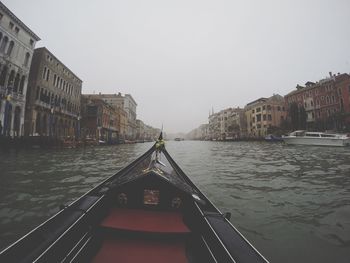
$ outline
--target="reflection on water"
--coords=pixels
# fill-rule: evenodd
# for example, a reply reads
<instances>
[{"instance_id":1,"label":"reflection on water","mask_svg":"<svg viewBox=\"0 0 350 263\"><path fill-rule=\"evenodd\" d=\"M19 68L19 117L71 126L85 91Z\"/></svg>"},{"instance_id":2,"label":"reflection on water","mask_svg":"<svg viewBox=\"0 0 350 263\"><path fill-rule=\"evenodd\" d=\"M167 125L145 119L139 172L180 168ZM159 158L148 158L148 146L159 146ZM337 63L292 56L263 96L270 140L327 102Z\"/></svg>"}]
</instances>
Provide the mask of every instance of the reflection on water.
<instances>
[{"instance_id":1,"label":"reflection on water","mask_svg":"<svg viewBox=\"0 0 350 263\"><path fill-rule=\"evenodd\" d=\"M350 148L311 147L249 142L198 142L182 141L166 143L168 151L188 175L199 187L223 212L228 211L232 212L231 222L272 262L350 262ZM56 212L60 204L68 203L81 195L107 177L112 175L147 150L152 144L134 144L80 149L58 150L41 150L0 152L0 247L4 247Z\"/></svg>"}]
</instances>

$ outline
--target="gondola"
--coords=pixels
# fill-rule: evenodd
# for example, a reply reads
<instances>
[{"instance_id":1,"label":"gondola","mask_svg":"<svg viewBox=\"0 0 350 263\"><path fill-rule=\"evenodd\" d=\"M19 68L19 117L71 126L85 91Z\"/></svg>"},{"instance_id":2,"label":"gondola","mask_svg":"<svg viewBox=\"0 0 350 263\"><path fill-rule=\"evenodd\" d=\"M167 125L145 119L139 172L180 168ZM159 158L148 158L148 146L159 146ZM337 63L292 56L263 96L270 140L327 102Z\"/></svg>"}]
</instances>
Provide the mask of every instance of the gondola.
<instances>
[{"instance_id":1,"label":"gondola","mask_svg":"<svg viewBox=\"0 0 350 263\"><path fill-rule=\"evenodd\" d=\"M166 150L161 134L159 139L147 152L114 175L110 177L69 205L64 207L56 214L0 253L0 262L82 262L105 263L113 262L130 263L136 262L165 263L244 262L268 262L229 221L229 214L222 214L193 183L178 166Z\"/></svg>"}]
</instances>

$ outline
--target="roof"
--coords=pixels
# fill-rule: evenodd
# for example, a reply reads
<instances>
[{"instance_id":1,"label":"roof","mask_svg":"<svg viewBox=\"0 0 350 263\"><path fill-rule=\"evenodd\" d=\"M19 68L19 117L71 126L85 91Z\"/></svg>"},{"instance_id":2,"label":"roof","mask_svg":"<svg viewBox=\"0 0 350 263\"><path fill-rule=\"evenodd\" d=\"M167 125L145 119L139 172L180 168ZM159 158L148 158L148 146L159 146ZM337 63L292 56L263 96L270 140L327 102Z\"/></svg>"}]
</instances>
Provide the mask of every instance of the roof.
<instances>
[{"instance_id":1,"label":"roof","mask_svg":"<svg viewBox=\"0 0 350 263\"><path fill-rule=\"evenodd\" d=\"M333 75L331 79L331 77L324 79L321 80L315 83L310 81L306 82L306 87L305 87L298 85L296 86L296 90L294 90L285 95L285 97L300 93L302 93L305 91L312 90L310 89L316 88L322 85L326 82L333 81L341 81L347 78L350 78L350 75L346 73L341 73L343 74Z\"/></svg>"},{"instance_id":2,"label":"roof","mask_svg":"<svg viewBox=\"0 0 350 263\"><path fill-rule=\"evenodd\" d=\"M37 41L41 40L37 35L22 22L17 16L13 13L0 1L0 9L12 18L14 22L15 22L19 25L29 34Z\"/></svg>"},{"instance_id":3,"label":"roof","mask_svg":"<svg viewBox=\"0 0 350 263\"><path fill-rule=\"evenodd\" d=\"M50 56L51 56L56 60L62 65L75 77L81 82L84 82L75 74L63 63L52 53L45 47L39 47L41 48L37 48L33 51L36 52L46 52L50 54Z\"/></svg>"}]
</instances>

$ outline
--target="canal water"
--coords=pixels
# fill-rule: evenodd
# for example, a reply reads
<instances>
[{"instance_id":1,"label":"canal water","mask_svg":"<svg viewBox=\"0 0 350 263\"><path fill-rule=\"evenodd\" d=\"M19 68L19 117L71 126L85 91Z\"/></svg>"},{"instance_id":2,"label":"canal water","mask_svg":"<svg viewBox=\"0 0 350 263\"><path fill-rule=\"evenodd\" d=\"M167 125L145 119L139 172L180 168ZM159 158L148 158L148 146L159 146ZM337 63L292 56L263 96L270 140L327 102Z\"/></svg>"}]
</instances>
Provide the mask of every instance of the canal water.
<instances>
[{"instance_id":1,"label":"canal water","mask_svg":"<svg viewBox=\"0 0 350 263\"><path fill-rule=\"evenodd\" d=\"M231 221L270 262L329 262L346 263L350 262L350 148L313 147L303 146L287 146L279 143L251 142L209 142L187 141L175 142L166 142L166 147L175 160L195 183L222 212L232 212ZM151 143L57 150L49 150L37 149L20 151L0 149L0 249L5 247L56 212L60 204L67 204L93 187L107 177L112 175L147 150Z\"/></svg>"}]
</instances>

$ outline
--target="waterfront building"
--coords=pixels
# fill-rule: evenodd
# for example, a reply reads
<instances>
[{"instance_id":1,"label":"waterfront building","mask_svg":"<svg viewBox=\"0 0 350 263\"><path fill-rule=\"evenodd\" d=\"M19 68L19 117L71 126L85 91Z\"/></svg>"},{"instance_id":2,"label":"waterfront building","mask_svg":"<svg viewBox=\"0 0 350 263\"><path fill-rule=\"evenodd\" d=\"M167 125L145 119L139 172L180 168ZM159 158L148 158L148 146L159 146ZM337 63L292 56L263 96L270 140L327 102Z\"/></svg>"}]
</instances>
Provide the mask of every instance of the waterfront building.
<instances>
[{"instance_id":1,"label":"waterfront building","mask_svg":"<svg viewBox=\"0 0 350 263\"><path fill-rule=\"evenodd\" d=\"M126 112L127 116L126 127L125 139L131 140L135 140L136 138L136 112L137 104L136 102L130 94L125 94L124 97L121 93L115 94L104 94L98 93L100 94L87 94L93 97L102 99L103 100L114 107L122 109Z\"/></svg>"},{"instance_id":2,"label":"waterfront building","mask_svg":"<svg viewBox=\"0 0 350 263\"><path fill-rule=\"evenodd\" d=\"M117 129L119 132L119 138L123 140L125 140L127 132L128 126L128 121L127 112L122 108L116 107L118 108L115 108L117 113L118 119L119 120L117 124Z\"/></svg>"},{"instance_id":3,"label":"waterfront building","mask_svg":"<svg viewBox=\"0 0 350 263\"><path fill-rule=\"evenodd\" d=\"M238 107L236 108L229 108L219 111L221 112L209 114L209 136L211 140L227 140L238 139L244 137L246 133L246 123L244 115L244 110Z\"/></svg>"},{"instance_id":4,"label":"waterfront building","mask_svg":"<svg viewBox=\"0 0 350 263\"><path fill-rule=\"evenodd\" d=\"M146 125L145 123L144 140L149 141L153 141L157 140L160 134L161 130L162 129L155 128L149 125Z\"/></svg>"},{"instance_id":5,"label":"waterfront building","mask_svg":"<svg viewBox=\"0 0 350 263\"><path fill-rule=\"evenodd\" d=\"M220 117L219 113L216 113L212 112L209 116L208 118L209 122L209 139L212 140L218 140L220 137Z\"/></svg>"},{"instance_id":6,"label":"waterfront building","mask_svg":"<svg viewBox=\"0 0 350 263\"><path fill-rule=\"evenodd\" d=\"M29 77L25 123L25 134L28 136L48 136L56 138L74 138L79 137L80 129L80 114L81 106L80 106L82 86L82 80L78 77L54 55L47 48L43 47L34 50L33 58Z\"/></svg>"},{"instance_id":7,"label":"waterfront building","mask_svg":"<svg viewBox=\"0 0 350 263\"><path fill-rule=\"evenodd\" d=\"M188 133L186 137L189 139L194 140L208 140L209 138L209 124L203 124L198 127L199 128L194 129Z\"/></svg>"},{"instance_id":8,"label":"waterfront building","mask_svg":"<svg viewBox=\"0 0 350 263\"><path fill-rule=\"evenodd\" d=\"M277 94L275 94L268 98L260 98L247 104L245 107L245 112L247 128L247 137L263 137L267 135L269 130L273 128L280 127L281 123L285 120L287 115L287 111L285 106L285 102L283 97Z\"/></svg>"},{"instance_id":9,"label":"waterfront building","mask_svg":"<svg viewBox=\"0 0 350 263\"><path fill-rule=\"evenodd\" d=\"M136 121L136 139L139 140L144 140L145 136L145 125L143 121L138 119Z\"/></svg>"},{"instance_id":10,"label":"waterfront building","mask_svg":"<svg viewBox=\"0 0 350 263\"><path fill-rule=\"evenodd\" d=\"M346 73L340 74L333 74L330 72L328 77L315 82L307 82L305 86L297 85L295 90L285 95L285 101L288 108L294 103L300 108L304 108L306 113L306 123L308 129L324 130L328 129L345 130L350 130L350 75Z\"/></svg>"},{"instance_id":11,"label":"waterfront building","mask_svg":"<svg viewBox=\"0 0 350 263\"><path fill-rule=\"evenodd\" d=\"M119 117L116 109L101 99L91 97L88 95L81 95L82 115L81 125L82 129L82 137L85 139L95 140L97 142L115 143L119 141Z\"/></svg>"},{"instance_id":12,"label":"waterfront building","mask_svg":"<svg viewBox=\"0 0 350 263\"><path fill-rule=\"evenodd\" d=\"M15 137L24 135L25 109L29 71L33 55L33 52L36 42L41 39L32 31L0 1L0 125L0 135Z\"/></svg>"}]
</instances>

